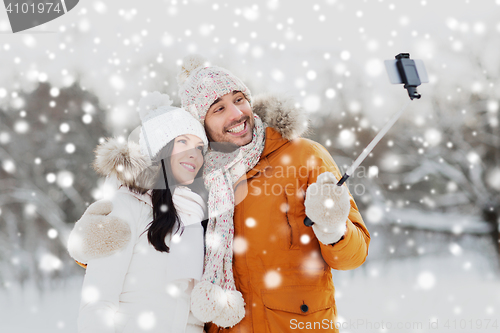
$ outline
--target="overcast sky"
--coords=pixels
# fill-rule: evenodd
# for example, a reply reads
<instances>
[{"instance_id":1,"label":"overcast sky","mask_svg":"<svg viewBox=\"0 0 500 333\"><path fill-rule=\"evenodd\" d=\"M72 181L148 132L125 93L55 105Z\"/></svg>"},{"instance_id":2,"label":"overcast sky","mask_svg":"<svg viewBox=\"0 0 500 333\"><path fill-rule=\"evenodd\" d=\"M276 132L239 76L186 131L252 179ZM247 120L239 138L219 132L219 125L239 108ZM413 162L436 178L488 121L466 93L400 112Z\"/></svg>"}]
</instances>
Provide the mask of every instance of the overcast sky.
<instances>
[{"instance_id":1,"label":"overcast sky","mask_svg":"<svg viewBox=\"0 0 500 333\"><path fill-rule=\"evenodd\" d=\"M315 93L313 83L321 79L322 72L327 65L343 80L352 72L353 76L362 74L376 86L388 84L382 65L384 59L391 59L400 52L410 52L413 58L422 58L430 69L451 60L437 53L437 46L444 44L459 53L470 48L485 49L496 65L498 49L487 50L488 38L500 36L500 0L392 1L383 0L247 1L170 0L166 1L106 1L82 0L74 9L63 16L45 24L17 34L11 34L5 9L0 11L0 101L16 90L33 88L39 81L47 81L56 86L66 86L79 77L86 88L93 90L104 103L121 115L131 112L130 101L136 101L145 90L166 90L169 94L177 90L176 82L165 82L163 75L166 71L177 72L180 59L190 53L200 53L213 63L226 67L245 79L269 89ZM463 69L468 64L459 64Z\"/></svg>"}]
</instances>

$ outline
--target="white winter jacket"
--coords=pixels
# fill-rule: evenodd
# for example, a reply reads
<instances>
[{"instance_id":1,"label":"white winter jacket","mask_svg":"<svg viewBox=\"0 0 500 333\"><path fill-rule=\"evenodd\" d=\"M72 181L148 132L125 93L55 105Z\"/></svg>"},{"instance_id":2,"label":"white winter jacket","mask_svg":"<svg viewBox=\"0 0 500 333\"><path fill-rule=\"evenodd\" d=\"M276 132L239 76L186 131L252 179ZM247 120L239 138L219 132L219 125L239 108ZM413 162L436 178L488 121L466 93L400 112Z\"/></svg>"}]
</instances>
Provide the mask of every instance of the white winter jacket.
<instances>
[{"instance_id":1,"label":"white winter jacket","mask_svg":"<svg viewBox=\"0 0 500 333\"><path fill-rule=\"evenodd\" d=\"M182 232L166 238L166 243L170 249L169 253L157 251L148 241L146 228L152 220L152 210L150 194L138 195L122 185L112 199L113 209L108 217L126 222L130 229L129 241L120 249L107 256L95 255L86 260L87 268L82 290L82 299L78 321L78 333L109 333L114 332L132 333L147 332L156 333L203 332L203 324L190 313L190 294L193 287L201 278L203 269L204 248L202 220L204 211L203 199L186 187L178 187L174 192L173 201L184 227ZM80 227L80 236L76 235L79 223L92 224L92 221L80 221L76 224L70 240L75 248L75 239L89 237L88 232L82 236L82 230L92 230ZM113 223L108 224L101 227L112 228ZM99 224L92 227L99 229ZM73 253L79 252L73 249Z\"/></svg>"}]
</instances>

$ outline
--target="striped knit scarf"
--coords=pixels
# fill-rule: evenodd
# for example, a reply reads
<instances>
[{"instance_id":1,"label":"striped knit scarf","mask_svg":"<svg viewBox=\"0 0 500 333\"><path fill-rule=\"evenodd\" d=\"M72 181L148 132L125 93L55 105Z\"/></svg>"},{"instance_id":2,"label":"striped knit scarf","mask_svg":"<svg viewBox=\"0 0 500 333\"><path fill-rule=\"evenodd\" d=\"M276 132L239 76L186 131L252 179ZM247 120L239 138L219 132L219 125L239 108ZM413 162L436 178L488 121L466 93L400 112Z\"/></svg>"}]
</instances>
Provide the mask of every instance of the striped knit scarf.
<instances>
[{"instance_id":1,"label":"striped knit scarf","mask_svg":"<svg viewBox=\"0 0 500 333\"><path fill-rule=\"evenodd\" d=\"M245 314L244 301L240 292L236 290L232 269L234 225L233 218L235 201L233 184L255 166L259 161L264 148L265 140L265 125L258 116L254 115L255 123L252 141L231 153L227 153L211 150L205 155L204 175L205 185L209 191L208 207L209 215L209 220L206 233L206 250L203 276L201 282L196 285L191 295L191 310L196 317L205 322L212 322L220 327L232 327L241 321Z\"/></svg>"}]
</instances>

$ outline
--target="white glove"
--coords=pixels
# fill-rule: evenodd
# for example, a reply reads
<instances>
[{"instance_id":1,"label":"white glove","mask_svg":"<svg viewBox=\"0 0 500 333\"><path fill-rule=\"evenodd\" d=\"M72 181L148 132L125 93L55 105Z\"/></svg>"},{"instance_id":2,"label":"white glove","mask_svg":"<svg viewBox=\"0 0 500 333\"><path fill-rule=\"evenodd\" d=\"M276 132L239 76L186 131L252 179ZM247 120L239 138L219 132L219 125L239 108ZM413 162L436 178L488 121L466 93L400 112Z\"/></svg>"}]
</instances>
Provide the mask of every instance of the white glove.
<instances>
[{"instance_id":1,"label":"white glove","mask_svg":"<svg viewBox=\"0 0 500 333\"><path fill-rule=\"evenodd\" d=\"M347 228L347 220L350 209L350 197L346 186L337 186L337 180L331 172L325 172L318 176L317 182L312 184L307 188L305 202L305 214L315 223L312 227L319 241L326 245L334 243L340 240L345 233Z\"/></svg>"}]
</instances>

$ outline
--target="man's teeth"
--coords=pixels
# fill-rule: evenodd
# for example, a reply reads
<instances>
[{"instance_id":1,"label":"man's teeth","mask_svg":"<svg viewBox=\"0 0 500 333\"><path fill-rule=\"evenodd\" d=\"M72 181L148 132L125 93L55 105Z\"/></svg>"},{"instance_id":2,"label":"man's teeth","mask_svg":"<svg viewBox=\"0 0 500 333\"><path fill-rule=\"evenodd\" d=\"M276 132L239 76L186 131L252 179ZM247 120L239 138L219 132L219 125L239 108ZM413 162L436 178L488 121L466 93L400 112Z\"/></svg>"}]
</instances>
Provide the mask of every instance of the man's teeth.
<instances>
[{"instance_id":1,"label":"man's teeth","mask_svg":"<svg viewBox=\"0 0 500 333\"><path fill-rule=\"evenodd\" d=\"M238 126L233 128L227 131L234 133L237 133L242 131L243 130L245 126L245 122L244 122Z\"/></svg>"},{"instance_id":2,"label":"man's teeth","mask_svg":"<svg viewBox=\"0 0 500 333\"><path fill-rule=\"evenodd\" d=\"M182 165L187 167L193 170L196 169L191 165L183 163L181 163Z\"/></svg>"}]
</instances>

